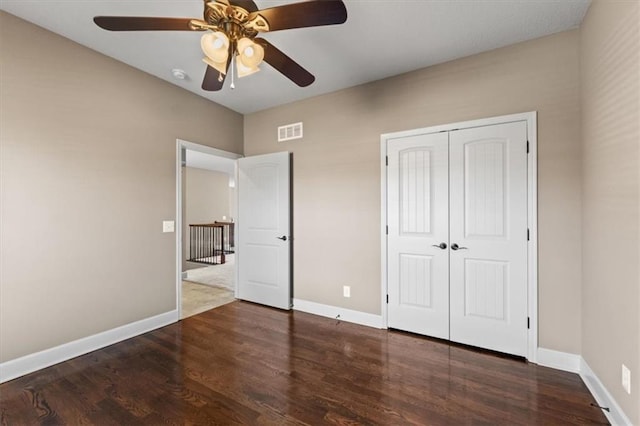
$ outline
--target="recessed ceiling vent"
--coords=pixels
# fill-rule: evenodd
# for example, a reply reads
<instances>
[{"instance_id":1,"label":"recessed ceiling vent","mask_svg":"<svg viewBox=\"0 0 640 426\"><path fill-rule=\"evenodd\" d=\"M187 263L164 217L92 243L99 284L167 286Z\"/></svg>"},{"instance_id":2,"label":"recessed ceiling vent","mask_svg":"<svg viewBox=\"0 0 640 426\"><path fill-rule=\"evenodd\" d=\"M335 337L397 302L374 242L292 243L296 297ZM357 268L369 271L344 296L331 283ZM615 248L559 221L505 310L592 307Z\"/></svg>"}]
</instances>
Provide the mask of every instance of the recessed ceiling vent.
<instances>
[{"instance_id":1,"label":"recessed ceiling vent","mask_svg":"<svg viewBox=\"0 0 640 426\"><path fill-rule=\"evenodd\" d=\"M300 139L303 137L303 125L302 121L297 123L291 124L278 127L278 142L289 141L289 140Z\"/></svg>"}]
</instances>

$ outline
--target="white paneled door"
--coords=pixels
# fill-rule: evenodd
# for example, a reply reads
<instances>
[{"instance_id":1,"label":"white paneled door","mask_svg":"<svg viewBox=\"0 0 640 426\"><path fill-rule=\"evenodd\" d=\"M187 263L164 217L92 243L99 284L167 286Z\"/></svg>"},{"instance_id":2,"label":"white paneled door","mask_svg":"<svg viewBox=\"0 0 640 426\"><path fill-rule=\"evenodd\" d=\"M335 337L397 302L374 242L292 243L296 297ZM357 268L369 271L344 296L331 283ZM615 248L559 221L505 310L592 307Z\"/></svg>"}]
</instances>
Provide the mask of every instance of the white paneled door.
<instances>
[{"instance_id":1,"label":"white paneled door","mask_svg":"<svg viewBox=\"0 0 640 426\"><path fill-rule=\"evenodd\" d=\"M283 309L291 309L290 247L291 238L290 225L290 158L288 152L276 153L242 158L238 160L238 263L238 298Z\"/></svg>"},{"instance_id":2,"label":"white paneled door","mask_svg":"<svg viewBox=\"0 0 640 426\"><path fill-rule=\"evenodd\" d=\"M419 135L389 140L388 145L388 269L389 278L388 305L388 323L390 327L446 339L449 335L449 257L448 242L449 238L448 195L448 136L445 132L427 135Z\"/></svg>"},{"instance_id":3,"label":"white paneled door","mask_svg":"<svg viewBox=\"0 0 640 426\"><path fill-rule=\"evenodd\" d=\"M387 215L388 327L400 329L521 356L527 356L527 126L525 121L510 123L391 139L387 140Z\"/></svg>"},{"instance_id":4,"label":"white paneled door","mask_svg":"<svg viewBox=\"0 0 640 426\"><path fill-rule=\"evenodd\" d=\"M450 240L451 244L450 263L450 340L516 355L527 356L527 181L526 122L505 124L468 129L450 132Z\"/></svg>"}]
</instances>

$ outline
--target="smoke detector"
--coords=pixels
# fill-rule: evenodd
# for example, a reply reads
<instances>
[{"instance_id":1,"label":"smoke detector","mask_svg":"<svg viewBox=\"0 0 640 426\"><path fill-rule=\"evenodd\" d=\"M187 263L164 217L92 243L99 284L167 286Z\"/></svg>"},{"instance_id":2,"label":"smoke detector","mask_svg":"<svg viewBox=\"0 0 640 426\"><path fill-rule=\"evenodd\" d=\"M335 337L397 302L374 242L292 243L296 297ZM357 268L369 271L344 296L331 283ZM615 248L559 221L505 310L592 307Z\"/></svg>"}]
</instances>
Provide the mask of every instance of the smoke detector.
<instances>
[{"instance_id":1,"label":"smoke detector","mask_svg":"<svg viewBox=\"0 0 640 426\"><path fill-rule=\"evenodd\" d=\"M171 70L171 73L174 78L180 80L186 80L188 77L187 73L184 70L175 68Z\"/></svg>"}]
</instances>

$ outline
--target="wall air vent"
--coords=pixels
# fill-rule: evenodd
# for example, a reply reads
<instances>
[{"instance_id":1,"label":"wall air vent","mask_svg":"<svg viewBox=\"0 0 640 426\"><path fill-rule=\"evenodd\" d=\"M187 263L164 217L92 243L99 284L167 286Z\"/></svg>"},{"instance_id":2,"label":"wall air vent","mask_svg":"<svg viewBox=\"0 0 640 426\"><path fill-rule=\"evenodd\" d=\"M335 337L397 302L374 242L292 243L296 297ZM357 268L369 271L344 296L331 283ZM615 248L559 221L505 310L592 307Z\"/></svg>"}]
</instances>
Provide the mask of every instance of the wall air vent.
<instances>
[{"instance_id":1,"label":"wall air vent","mask_svg":"<svg viewBox=\"0 0 640 426\"><path fill-rule=\"evenodd\" d=\"M303 122L295 123L278 127L278 142L289 141L289 140L300 139L303 137Z\"/></svg>"}]
</instances>

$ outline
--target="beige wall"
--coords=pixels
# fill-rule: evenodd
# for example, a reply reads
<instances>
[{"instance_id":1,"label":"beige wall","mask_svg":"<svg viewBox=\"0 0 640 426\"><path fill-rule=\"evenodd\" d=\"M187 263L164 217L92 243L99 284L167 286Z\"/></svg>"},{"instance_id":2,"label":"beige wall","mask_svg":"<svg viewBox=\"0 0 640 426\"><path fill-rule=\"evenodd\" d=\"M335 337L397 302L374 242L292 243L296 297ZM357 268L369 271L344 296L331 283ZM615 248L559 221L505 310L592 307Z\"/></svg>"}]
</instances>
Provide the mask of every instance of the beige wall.
<instances>
[{"instance_id":1,"label":"beige wall","mask_svg":"<svg viewBox=\"0 0 640 426\"><path fill-rule=\"evenodd\" d=\"M211 223L223 220L223 216L227 216L227 220L232 217L229 203L230 199L229 175L225 173L190 167L183 167L183 201L185 209L183 218L183 271L189 268L200 267L204 265L185 262L189 252L189 224Z\"/></svg>"},{"instance_id":2,"label":"beige wall","mask_svg":"<svg viewBox=\"0 0 640 426\"><path fill-rule=\"evenodd\" d=\"M0 361L2 362L175 309L175 234L162 234L162 220L175 220L175 165L176 137L234 152L242 152L242 116L169 84L0 11L0 155L1 204L0 213Z\"/></svg>"},{"instance_id":3,"label":"beige wall","mask_svg":"<svg viewBox=\"0 0 640 426\"><path fill-rule=\"evenodd\" d=\"M636 1L595 1L591 6L581 28L583 175L583 302L582 355L634 424L640 425L640 129L640 3ZM621 387L621 367L624 362L632 371L632 391L630 396Z\"/></svg>"},{"instance_id":4,"label":"beige wall","mask_svg":"<svg viewBox=\"0 0 640 426\"><path fill-rule=\"evenodd\" d=\"M578 31L570 31L380 81L245 116L245 155L287 150L294 152L294 291L297 298L376 314L380 313L380 135L384 133L472 119L538 110L539 232L540 346L573 353L580 353L581 255L579 82ZM276 143L276 126L299 121L304 121L304 140ZM342 297L342 285L352 285L350 300Z\"/></svg>"}]
</instances>

